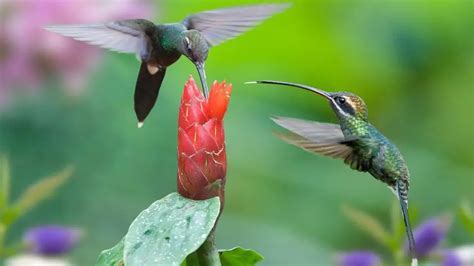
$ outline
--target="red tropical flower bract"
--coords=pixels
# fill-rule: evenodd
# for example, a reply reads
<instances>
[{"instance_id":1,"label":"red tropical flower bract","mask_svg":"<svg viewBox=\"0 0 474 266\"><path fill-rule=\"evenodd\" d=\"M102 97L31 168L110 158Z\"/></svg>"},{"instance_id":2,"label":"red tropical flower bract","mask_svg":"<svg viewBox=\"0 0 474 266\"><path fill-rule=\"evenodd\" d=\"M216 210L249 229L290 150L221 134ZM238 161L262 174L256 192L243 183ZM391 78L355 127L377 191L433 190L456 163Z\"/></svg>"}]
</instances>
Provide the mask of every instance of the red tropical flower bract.
<instances>
[{"instance_id":1,"label":"red tropical flower bract","mask_svg":"<svg viewBox=\"0 0 474 266\"><path fill-rule=\"evenodd\" d=\"M227 168L223 119L229 102L232 89L232 85L224 82L220 83L214 82L211 87L209 99L205 99L202 93L198 88L193 78L191 76L185 84L179 111L178 126L178 175L177 179L178 191L184 197L197 200L201 200L219 196L222 210L224 203L224 190L226 171Z\"/></svg>"}]
</instances>

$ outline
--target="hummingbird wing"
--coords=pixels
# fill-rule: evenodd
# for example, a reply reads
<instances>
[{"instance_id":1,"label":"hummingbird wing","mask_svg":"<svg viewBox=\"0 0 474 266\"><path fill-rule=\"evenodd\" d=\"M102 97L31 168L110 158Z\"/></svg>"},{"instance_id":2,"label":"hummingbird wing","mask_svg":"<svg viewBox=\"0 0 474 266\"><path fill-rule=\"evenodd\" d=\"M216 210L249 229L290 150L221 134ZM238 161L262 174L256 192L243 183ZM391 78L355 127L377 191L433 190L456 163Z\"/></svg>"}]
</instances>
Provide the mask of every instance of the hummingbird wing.
<instances>
[{"instance_id":1,"label":"hummingbird wing","mask_svg":"<svg viewBox=\"0 0 474 266\"><path fill-rule=\"evenodd\" d=\"M147 61L150 56L152 48L151 40L149 34L154 28L154 24L148 20L140 19L136 19L134 20L127 20L115 21L101 24L79 25L54 25L45 27L47 30L81 41L94 45L109 49L116 52L125 53L135 53L140 60Z\"/></svg>"},{"instance_id":2,"label":"hummingbird wing","mask_svg":"<svg viewBox=\"0 0 474 266\"><path fill-rule=\"evenodd\" d=\"M293 118L283 117L276 117L271 119L279 125L290 131L290 133L285 134L277 133L277 136L289 143L311 152L335 158L345 159L352 154L353 150L351 146L346 144L353 139L347 139L344 135L339 125L336 124L324 123L309 121Z\"/></svg>"},{"instance_id":3,"label":"hummingbird wing","mask_svg":"<svg viewBox=\"0 0 474 266\"><path fill-rule=\"evenodd\" d=\"M367 171L370 167L371 162L361 150L356 148L358 146L357 137L350 137L344 135L339 125L335 124L317 122L285 117L277 117L272 120L279 125L287 129L292 133L288 134L276 134L281 138L287 142L302 148L308 151L335 158L343 159L345 163L353 169L360 171Z\"/></svg>"},{"instance_id":4,"label":"hummingbird wing","mask_svg":"<svg viewBox=\"0 0 474 266\"><path fill-rule=\"evenodd\" d=\"M274 14L279 13L291 6L288 4L262 4L260 5L255 5L222 9L203 12L191 15L185 18L182 23L190 30L192 29L200 31L206 39L210 45L217 45L242 33L259 24L264 20L270 17Z\"/></svg>"},{"instance_id":5,"label":"hummingbird wing","mask_svg":"<svg viewBox=\"0 0 474 266\"><path fill-rule=\"evenodd\" d=\"M136 85L134 96L134 106L135 112L139 122L138 127L142 127L143 122L150 112L154 105L157 99L162 82L164 78L166 72L166 68L159 68L157 72L153 74L151 74L148 68L149 67L146 62L142 62L139 72L137 80Z\"/></svg>"}]
</instances>

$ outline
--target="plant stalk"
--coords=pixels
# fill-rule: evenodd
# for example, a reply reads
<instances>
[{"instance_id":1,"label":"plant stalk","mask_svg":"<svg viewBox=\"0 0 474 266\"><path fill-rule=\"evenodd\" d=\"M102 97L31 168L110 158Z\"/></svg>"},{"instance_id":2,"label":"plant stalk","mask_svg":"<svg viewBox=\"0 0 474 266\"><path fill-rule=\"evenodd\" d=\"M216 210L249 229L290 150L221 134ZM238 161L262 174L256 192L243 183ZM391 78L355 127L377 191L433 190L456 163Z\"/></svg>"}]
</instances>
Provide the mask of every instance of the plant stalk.
<instances>
[{"instance_id":1,"label":"plant stalk","mask_svg":"<svg viewBox=\"0 0 474 266\"><path fill-rule=\"evenodd\" d=\"M215 244L215 235L214 233L215 231L214 228L208 236L206 240L196 252L200 266L221 266L218 250Z\"/></svg>"}]
</instances>

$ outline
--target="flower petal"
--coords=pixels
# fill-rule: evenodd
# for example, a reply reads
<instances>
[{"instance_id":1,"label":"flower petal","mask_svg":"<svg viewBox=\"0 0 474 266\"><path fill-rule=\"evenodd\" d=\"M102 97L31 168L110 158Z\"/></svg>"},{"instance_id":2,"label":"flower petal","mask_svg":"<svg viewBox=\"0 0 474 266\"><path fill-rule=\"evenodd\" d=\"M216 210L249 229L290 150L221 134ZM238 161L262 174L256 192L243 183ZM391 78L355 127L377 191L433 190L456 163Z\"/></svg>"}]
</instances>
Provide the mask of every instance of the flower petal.
<instances>
[{"instance_id":1,"label":"flower petal","mask_svg":"<svg viewBox=\"0 0 474 266\"><path fill-rule=\"evenodd\" d=\"M80 230L73 228L66 227L54 225L46 225L44 226L36 227L29 230L25 233L25 241L32 251L36 253L47 255L56 255L65 253L72 249L76 245L80 238Z\"/></svg>"},{"instance_id":2,"label":"flower petal","mask_svg":"<svg viewBox=\"0 0 474 266\"><path fill-rule=\"evenodd\" d=\"M430 219L426 221L420 225L415 229L413 233L416 245L416 252L419 257L425 257L435 250L444 239L447 231L449 229L451 222L451 217L446 215L439 217ZM408 254L408 245L409 244L405 243L405 250Z\"/></svg>"},{"instance_id":3,"label":"flower petal","mask_svg":"<svg viewBox=\"0 0 474 266\"><path fill-rule=\"evenodd\" d=\"M337 265L344 266L376 266L381 264L381 260L379 256L375 253L370 251L353 251L351 252L343 253L337 256Z\"/></svg>"}]
</instances>

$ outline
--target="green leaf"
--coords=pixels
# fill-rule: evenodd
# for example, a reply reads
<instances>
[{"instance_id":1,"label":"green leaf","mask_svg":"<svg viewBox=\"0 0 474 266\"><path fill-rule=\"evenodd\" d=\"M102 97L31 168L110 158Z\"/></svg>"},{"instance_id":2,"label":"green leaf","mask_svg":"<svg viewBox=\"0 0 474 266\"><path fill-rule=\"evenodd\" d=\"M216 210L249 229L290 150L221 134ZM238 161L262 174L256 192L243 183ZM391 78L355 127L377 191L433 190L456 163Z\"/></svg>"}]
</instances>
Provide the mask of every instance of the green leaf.
<instances>
[{"instance_id":1,"label":"green leaf","mask_svg":"<svg viewBox=\"0 0 474 266\"><path fill-rule=\"evenodd\" d=\"M343 206L343 213L350 219L362 230L366 232L371 236L377 241L382 244L390 247L391 238L389 233L388 233L377 219L370 215L364 212L347 206Z\"/></svg>"},{"instance_id":2,"label":"green leaf","mask_svg":"<svg viewBox=\"0 0 474 266\"><path fill-rule=\"evenodd\" d=\"M13 208L19 211L20 215L26 212L35 206L40 202L45 199L51 196L59 187L65 183L72 173L72 167L68 167L57 174L43 179L32 185L24 192L13 206Z\"/></svg>"},{"instance_id":3,"label":"green leaf","mask_svg":"<svg viewBox=\"0 0 474 266\"><path fill-rule=\"evenodd\" d=\"M219 253L222 266L253 266L264 259L262 255L253 250L248 249L244 249L240 247L236 247L228 250L220 250Z\"/></svg>"},{"instance_id":4,"label":"green leaf","mask_svg":"<svg viewBox=\"0 0 474 266\"><path fill-rule=\"evenodd\" d=\"M391 240L389 244L392 253L398 251L403 246L402 244L405 238L405 228L399 201L396 198L392 203L392 205L390 209L391 223L392 232L391 233Z\"/></svg>"},{"instance_id":5,"label":"green leaf","mask_svg":"<svg viewBox=\"0 0 474 266\"><path fill-rule=\"evenodd\" d=\"M122 240L113 247L109 249L105 250L101 252L96 263L96 266L119 266L123 265L123 261L122 260L123 256L124 244L124 237Z\"/></svg>"},{"instance_id":6,"label":"green leaf","mask_svg":"<svg viewBox=\"0 0 474 266\"><path fill-rule=\"evenodd\" d=\"M200 266L199 260L197 255L196 252L192 252L194 253L189 254L186 258L181 264L181 266Z\"/></svg>"},{"instance_id":7,"label":"green leaf","mask_svg":"<svg viewBox=\"0 0 474 266\"><path fill-rule=\"evenodd\" d=\"M460 210L459 211L459 216L462 223L469 232L473 235L474 235L474 215L471 208L467 201L464 201L461 206Z\"/></svg>"},{"instance_id":8,"label":"green leaf","mask_svg":"<svg viewBox=\"0 0 474 266\"><path fill-rule=\"evenodd\" d=\"M10 182L10 169L8 160L6 156L0 156L0 211L8 205L9 196Z\"/></svg>"},{"instance_id":9,"label":"green leaf","mask_svg":"<svg viewBox=\"0 0 474 266\"><path fill-rule=\"evenodd\" d=\"M131 225L124 241L124 262L126 266L145 265L180 265L183 260L202 245L211 231L218 217L220 208L220 203L218 197L206 200L196 201L185 198L176 193L173 193L155 202L148 208L141 212Z\"/></svg>"}]
</instances>

